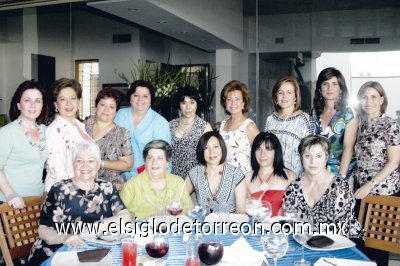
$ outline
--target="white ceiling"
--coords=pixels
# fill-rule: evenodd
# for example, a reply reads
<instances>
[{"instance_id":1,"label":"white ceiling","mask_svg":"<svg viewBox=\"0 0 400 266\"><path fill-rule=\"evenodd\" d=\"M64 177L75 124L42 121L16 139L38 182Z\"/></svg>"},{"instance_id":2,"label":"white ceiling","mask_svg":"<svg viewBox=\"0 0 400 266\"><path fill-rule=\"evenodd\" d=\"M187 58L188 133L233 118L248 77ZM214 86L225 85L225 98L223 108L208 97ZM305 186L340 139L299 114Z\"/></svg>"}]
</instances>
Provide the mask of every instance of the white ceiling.
<instances>
[{"instance_id":1,"label":"white ceiling","mask_svg":"<svg viewBox=\"0 0 400 266\"><path fill-rule=\"evenodd\" d=\"M168 36L206 51L212 52L218 49L234 49L234 47L230 44L216 36L188 22L145 0L107 0L109 1L90 2L86 4L89 6L119 17Z\"/></svg>"}]
</instances>

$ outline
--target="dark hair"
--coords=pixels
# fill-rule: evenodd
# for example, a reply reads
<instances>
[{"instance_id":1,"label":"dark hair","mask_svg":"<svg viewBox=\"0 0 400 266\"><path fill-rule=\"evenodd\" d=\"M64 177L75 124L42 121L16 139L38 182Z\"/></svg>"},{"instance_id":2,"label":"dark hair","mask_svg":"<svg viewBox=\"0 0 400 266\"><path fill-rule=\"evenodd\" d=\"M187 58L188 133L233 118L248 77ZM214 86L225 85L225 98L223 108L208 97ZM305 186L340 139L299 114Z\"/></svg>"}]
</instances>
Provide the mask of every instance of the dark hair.
<instances>
[{"instance_id":1,"label":"dark hair","mask_svg":"<svg viewBox=\"0 0 400 266\"><path fill-rule=\"evenodd\" d=\"M381 106L380 107L380 112L381 114L385 113L387 108L388 102L387 96L383 87L379 82L373 81L368 81L361 86L357 94L358 106L357 108L359 113L362 117L365 116L365 112L362 109L360 105L363 96L365 92L368 88L372 88L376 90L379 94L380 96L384 98L384 100Z\"/></svg>"},{"instance_id":2,"label":"dark hair","mask_svg":"<svg viewBox=\"0 0 400 266\"><path fill-rule=\"evenodd\" d=\"M177 92L176 99L177 102L175 103L179 106L185 99L185 97L187 97L193 100L195 100L198 106L200 105L200 102L199 91L195 88L191 86L186 86L179 88Z\"/></svg>"},{"instance_id":3,"label":"dark hair","mask_svg":"<svg viewBox=\"0 0 400 266\"><path fill-rule=\"evenodd\" d=\"M301 106L301 97L300 88L297 81L293 77L289 76L285 76L285 77L280 78L275 84L272 91L272 96L274 104L275 110L278 111L282 108L277 104L277 95L280 88L284 83L289 83L293 85L294 87L294 91L296 99L294 111L300 110Z\"/></svg>"},{"instance_id":4,"label":"dark hair","mask_svg":"<svg viewBox=\"0 0 400 266\"><path fill-rule=\"evenodd\" d=\"M346 108L347 104L348 96L348 90L345 81L344 77L340 71L332 67L330 67L321 71L318 77L315 90L313 102L317 115L320 115L323 111L325 105L325 101L321 93L321 86L323 82L332 78L335 77L337 78L341 91L341 95L338 102L335 105L335 109L342 111Z\"/></svg>"},{"instance_id":5,"label":"dark hair","mask_svg":"<svg viewBox=\"0 0 400 266\"><path fill-rule=\"evenodd\" d=\"M144 87L148 89L151 97L151 103L152 105L155 99L156 88L151 84L153 83L143 80L136 80L131 84L127 93L127 99L129 103L130 101L131 95L135 93L138 86L139 87Z\"/></svg>"},{"instance_id":6,"label":"dark hair","mask_svg":"<svg viewBox=\"0 0 400 266\"><path fill-rule=\"evenodd\" d=\"M54 99L52 100L57 101L58 96L62 89L69 87L73 89L76 93L78 99L81 99L82 95L82 89L80 83L73 79L65 78L60 78L53 83L51 87L51 90L53 94Z\"/></svg>"},{"instance_id":7,"label":"dark hair","mask_svg":"<svg viewBox=\"0 0 400 266\"><path fill-rule=\"evenodd\" d=\"M119 96L119 92L115 89L111 88L107 88L99 91L95 100L95 104L96 108L101 99L110 98L114 99L116 103L116 111L118 111L120 107L121 101L120 97Z\"/></svg>"},{"instance_id":8,"label":"dark hair","mask_svg":"<svg viewBox=\"0 0 400 266\"><path fill-rule=\"evenodd\" d=\"M28 80L30 81L25 81L20 84L14 94L11 101L10 106L9 112L10 120L13 121L19 117L21 113L17 105L21 100L23 94L26 90L31 89L37 89L42 95L42 100L43 106L40 114L35 121L39 124L43 124L46 119L48 115L49 109L46 98L47 96L45 91L41 85L37 82L33 80Z\"/></svg>"},{"instance_id":9,"label":"dark hair","mask_svg":"<svg viewBox=\"0 0 400 266\"><path fill-rule=\"evenodd\" d=\"M284 165L282 148L279 140L273 133L267 132L260 132L255 138L252 145L251 150L251 165L253 170L253 174L251 178L251 182L256 179L260 169L260 166L256 158L256 151L264 142L266 146L268 143L275 151L274 159L273 163L274 173L278 176L280 176L287 180L289 179L285 171L286 167Z\"/></svg>"},{"instance_id":10,"label":"dark hair","mask_svg":"<svg viewBox=\"0 0 400 266\"><path fill-rule=\"evenodd\" d=\"M220 164L224 163L226 159L227 155L227 149L225 143L225 142L222 137L218 131L210 131L205 133L199 138L198 144L196 148L196 157L200 164L205 165L206 165L206 161L204 157L204 151L207 145L210 138L215 136L218 140L222 150L222 154Z\"/></svg>"},{"instance_id":11,"label":"dark hair","mask_svg":"<svg viewBox=\"0 0 400 266\"><path fill-rule=\"evenodd\" d=\"M221 92L220 97L220 103L223 108L224 109L226 114L230 114L226 109L226 100L229 93L236 90L241 92L242 94L243 99L244 103L244 107L242 111L243 113L247 113L249 110L251 102L248 88L247 88L246 84L242 83L241 82L236 80L232 80L225 85Z\"/></svg>"},{"instance_id":12,"label":"dark hair","mask_svg":"<svg viewBox=\"0 0 400 266\"><path fill-rule=\"evenodd\" d=\"M145 161L149 151L152 149L159 149L163 151L164 151L165 155L167 161L169 161L172 155L172 149L170 144L163 140L159 139L158 140L154 140L147 143L144 148L143 151L143 157Z\"/></svg>"},{"instance_id":13,"label":"dark hair","mask_svg":"<svg viewBox=\"0 0 400 266\"><path fill-rule=\"evenodd\" d=\"M301 140L299 145L298 147L298 151L300 155L302 162L302 157L304 152L306 149L316 145L321 145L324 150L328 160L331 146L331 143L328 138L325 137L320 135L308 135Z\"/></svg>"}]
</instances>

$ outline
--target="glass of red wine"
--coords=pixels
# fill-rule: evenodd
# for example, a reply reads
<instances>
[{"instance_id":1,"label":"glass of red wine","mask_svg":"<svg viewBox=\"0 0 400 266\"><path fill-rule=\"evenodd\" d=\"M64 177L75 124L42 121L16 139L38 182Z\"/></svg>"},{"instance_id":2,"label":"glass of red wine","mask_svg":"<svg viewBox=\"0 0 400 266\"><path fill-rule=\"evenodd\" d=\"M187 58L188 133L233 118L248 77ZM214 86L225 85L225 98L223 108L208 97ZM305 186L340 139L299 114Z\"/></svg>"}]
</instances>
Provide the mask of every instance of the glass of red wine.
<instances>
[{"instance_id":1,"label":"glass of red wine","mask_svg":"<svg viewBox=\"0 0 400 266\"><path fill-rule=\"evenodd\" d=\"M170 215L177 216L182 214L183 210L183 204L182 200L176 199L171 199L167 205L166 207L167 211Z\"/></svg>"},{"instance_id":2,"label":"glass of red wine","mask_svg":"<svg viewBox=\"0 0 400 266\"><path fill-rule=\"evenodd\" d=\"M148 255L156 260L156 265L162 265L162 260L161 258L165 256L168 252L169 248L169 244L168 239L167 237L161 234L156 234L151 237L148 238L146 242L145 249Z\"/></svg>"},{"instance_id":3,"label":"glass of red wine","mask_svg":"<svg viewBox=\"0 0 400 266\"><path fill-rule=\"evenodd\" d=\"M202 262L207 265L214 265L218 263L219 263L223 256L224 251L224 247L222 243L220 242L205 241L201 243L200 243L198 247L198 254L201 261Z\"/></svg>"}]
</instances>

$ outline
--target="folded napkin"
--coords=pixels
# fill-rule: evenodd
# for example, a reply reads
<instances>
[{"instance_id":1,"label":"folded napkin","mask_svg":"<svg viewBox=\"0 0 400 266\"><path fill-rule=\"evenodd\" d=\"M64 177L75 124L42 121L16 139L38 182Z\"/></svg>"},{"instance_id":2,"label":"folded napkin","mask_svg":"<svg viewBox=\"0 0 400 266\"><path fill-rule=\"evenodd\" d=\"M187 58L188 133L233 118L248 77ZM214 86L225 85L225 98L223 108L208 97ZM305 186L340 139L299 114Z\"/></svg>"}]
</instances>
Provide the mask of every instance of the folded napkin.
<instances>
[{"instance_id":1,"label":"folded napkin","mask_svg":"<svg viewBox=\"0 0 400 266\"><path fill-rule=\"evenodd\" d=\"M248 222L248 216L245 214L229 214L229 223L235 223L240 224L246 222ZM204 221L204 222L211 223L219 222L220 220L220 218L219 213L209 213L211 214L207 215Z\"/></svg>"},{"instance_id":2,"label":"folded napkin","mask_svg":"<svg viewBox=\"0 0 400 266\"><path fill-rule=\"evenodd\" d=\"M137 265L140 266L164 266L166 264L166 260L158 261L155 260L155 259L148 256L138 256L137 259Z\"/></svg>"},{"instance_id":3,"label":"folded napkin","mask_svg":"<svg viewBox=\"0 0 400 266\"><path fill-rule=\"evenodd\" d=\"M254 250L246 240L242 236L230 246L224 246L224 253L221 262L217 265L221 266L236 265L246 265L248 266L255 265L259 266L264 260L264 252Z\"/></svg>"},{"instance_id":4,"label":"folded napkin","mask_svg":"<svg viewBox=\"0 0 400 266\"><path fill-rule=\"evenodd\" d=\"M51 261L51 265L54 266L108 266L112 264L112 258L110 254L109 253L99 261L95 262L80 262L77 253L80 251L68 251L64 252L56 252L54 256ZM103 256L103 251L99 252L99 256ZM89 255L95 256L95 252Z\"/></svg>"},{"instance_id":5,"label":"folded napkin","mask_svg":"<svg viewBox=\"0 0 400 266\"><path fill-rule=\"evenodd\" d=\"M356 266L376 266L376 263L371 261L353 260L349 259L329 258L325 258L321 257L314 265L315 266L333 266L333 264L335 264L339 266L349 266L347 265Z\"/></svg>"}]
</instances>

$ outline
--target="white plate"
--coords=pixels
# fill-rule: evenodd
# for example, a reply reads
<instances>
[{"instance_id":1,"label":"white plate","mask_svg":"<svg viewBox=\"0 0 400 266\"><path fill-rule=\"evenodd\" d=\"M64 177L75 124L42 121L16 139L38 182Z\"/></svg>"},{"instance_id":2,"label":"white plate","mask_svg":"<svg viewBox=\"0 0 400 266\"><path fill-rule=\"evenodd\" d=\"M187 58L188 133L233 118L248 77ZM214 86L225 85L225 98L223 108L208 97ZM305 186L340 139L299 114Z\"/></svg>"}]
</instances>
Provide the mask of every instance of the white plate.
<instances>
[{"instance_id":1,"label":"white plate","mask_svg":"<svg viewBox=\"0 0 400 266\"><path fill-rule=\"evenodd\" d=\"M115 245L120 243L121 241L121 237L117 236L111 236L113 235L107 236L103 236L99 238L97 236L89 234L84 234L80 237L86 241L100 244L105 245Z\"/></svg>"},{"instance_id":2,"label":"white plate","mask_svg":"<svg viewBox=\"0 0 400 266\"><path fill-rule=\"evenodd\" d=\"M323 248L311 247L306 243L304 243L304 247L305 247L311 250L325 251L332 250L338 250L352 247L356 245L356 244L344 236L337 234L328 234L324 236L326 236L333 240L335 242L331 245ZM296 239L297 238L294 238L296 242L297 242L301 245Z\"/></svg>"}]
</instances>

